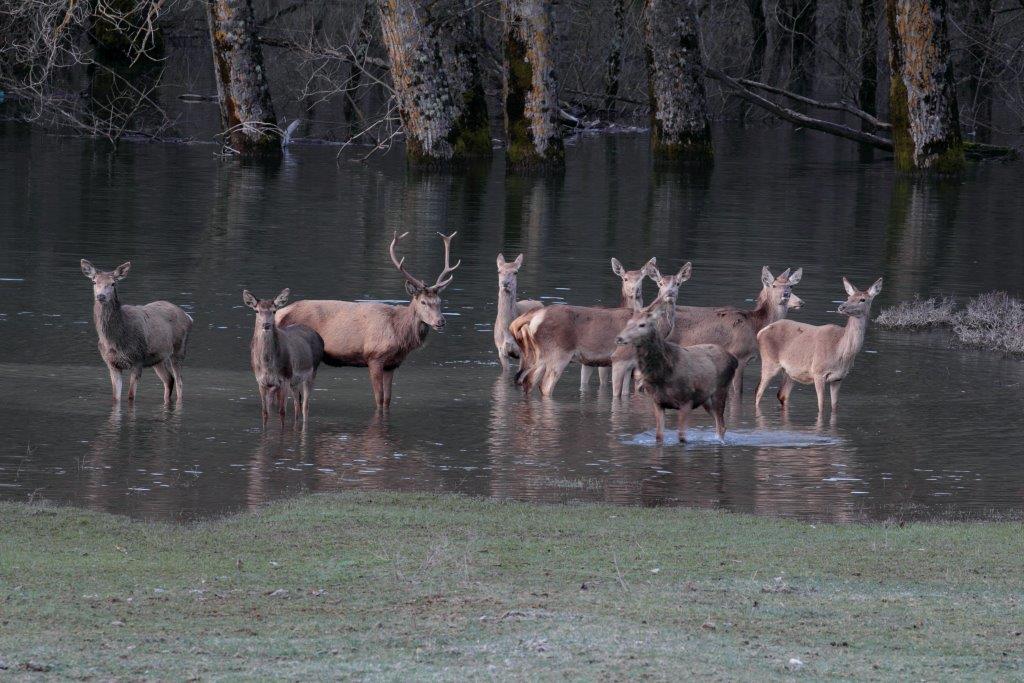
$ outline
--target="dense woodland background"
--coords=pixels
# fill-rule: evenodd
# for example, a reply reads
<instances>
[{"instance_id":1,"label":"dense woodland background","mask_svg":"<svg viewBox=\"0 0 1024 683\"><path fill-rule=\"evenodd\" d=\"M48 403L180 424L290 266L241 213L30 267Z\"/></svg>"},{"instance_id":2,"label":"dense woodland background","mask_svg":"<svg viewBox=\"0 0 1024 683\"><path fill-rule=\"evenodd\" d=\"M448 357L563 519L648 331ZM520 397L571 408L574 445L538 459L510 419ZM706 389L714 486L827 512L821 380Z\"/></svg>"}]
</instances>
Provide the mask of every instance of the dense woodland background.
<instances>
[{"instance_id":1,"label":"dense woodland background","mask_svg":"<svg viewBox=\"0 0 1024 683\"><path fill-rule=\"evenodd\" d=\"M12 0L0 8L0 116L59 131L118 140L126 138L221 140L225 154L274 155L284 140L307 139L361 147L367 156L402 139L411 160L446 163L489 154L495 140L503 140L509 165L531 168L560 165L563 137L578 130L650 127L656 158L673 163L708 163L715 153L711 123L734 122L749 126L798 125L851 139L851 143L893 152L897 167L957 171L966 158L998 155L1020 144L1024 130L1024 0L704 0L351 0Z\"/></svg>"}]
</instances>

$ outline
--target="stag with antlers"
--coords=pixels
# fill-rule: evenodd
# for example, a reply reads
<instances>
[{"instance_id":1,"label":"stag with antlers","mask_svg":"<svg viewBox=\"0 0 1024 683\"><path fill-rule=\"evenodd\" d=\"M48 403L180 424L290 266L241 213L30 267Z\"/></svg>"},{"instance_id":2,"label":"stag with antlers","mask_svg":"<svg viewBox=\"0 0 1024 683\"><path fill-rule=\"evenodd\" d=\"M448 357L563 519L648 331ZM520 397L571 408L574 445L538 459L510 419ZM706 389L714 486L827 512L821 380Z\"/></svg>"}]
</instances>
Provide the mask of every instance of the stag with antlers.
<instances>
[{"instance_id":1,"label":"stag with antlers","mask_svg":"<svg viewBox=\"0 0 1024 683\"><path fill-rule=\"evenodd\" d=\"M446 322L441 310L441 293L453 280L452 272L462 263L450 264L450 243L456 232L449 235L438 234L444 242L444 268L432 286L410 274L396 253L396 244L409 233L396 234L388 247L391 261L405 279L405 287L411 298L407 305L329 300L305 300L294 303L277 312L277 326L297 324L305 325L320 334L324 341L324 363L334 366L368 367L376 404L380 409L390 406L393 374L409 354L423 344L430 328L443 331Z\"/></svg>"}]
</instances>

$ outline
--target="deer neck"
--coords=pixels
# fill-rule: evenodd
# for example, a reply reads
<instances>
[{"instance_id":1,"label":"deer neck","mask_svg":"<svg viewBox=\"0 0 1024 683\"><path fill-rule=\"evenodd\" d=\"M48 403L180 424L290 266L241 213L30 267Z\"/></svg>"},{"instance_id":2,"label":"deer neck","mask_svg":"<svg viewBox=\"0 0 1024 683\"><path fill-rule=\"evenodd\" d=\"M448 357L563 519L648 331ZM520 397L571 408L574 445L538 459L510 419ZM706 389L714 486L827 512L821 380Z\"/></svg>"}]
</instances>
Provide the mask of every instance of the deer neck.
<instances>
[{"instance_id":1,"label":"deer neck","mask_svg":"<svg viewBox=\"0 0 1024 683\"><path fill-rule=\"evenodd\" d=\"M636 343L638 366L645 379L653 384L657 384L666 380L671 377L674 369L674 356L671 352L665 339L656 331L652 331Z\"/></svg>"},{"instance_id":2,"label":"deer neck","mask_svg":"<svg viewBox=\"0 0 1024 683\"><path fill-rule=\"evenodd\" d=\"M272 326L270 330L263 329L261 323L257 320L251 347L253 363L263 368L279 368L280 354L279 332L276 325Z\"/></svg>"},{"instance_id":3,"label":"deer neck","mask_svg":"<svg viewBox=\"0 0 1024 683\"><path fill-rule=\"evenodd\" d=\"M128 332L128 324L115 289L113 294L109 300L105 302L94 301L94 320L97 332L101 339L109 340L116 343L126 337Z\"/></svg>"},{"instance_id":4,"label":"deer neck","mask_svg":"<svg viewBox=\"0 0 1024 683\"><path fill-rule=\"evenodd\" d=\"M757 300L754 308L750 312L750 317L753 324L755 333L768 325L785 317L784 309L776 304L772 303L768 290L762 288Z\"/></svg>"},{"instance_id":5,"label":"deer neck","mask_svg":"<svg viewBox=\"0 0 1024 683\"><path fill-rule=\"evenodd\" d=\"M517 292L515 286L509 292L499 285L498 292L498 307L497 318L495 326L498 329L506 329L511 321L516 318L516 304Z\"/></svg>"},{"instance_id":6,"label":"deer neck","mask_svg":"<svg viewBox=\"0 0 1024 683\"><path fill-rule=\"evenodd\" d=\"M417 348L422 345L430 329L428 325L417 316L412 303L404 307L396 319L395 332L402 345L411 350Z\"/></svg>"},{"instance_id":7,"label":"deer neck","mask_svg":"<svg viewBox=\"0 0 1024 683\"><path fill-rule=\"evenodd\" d=\"M623 291L621 294L620 299L620 308L627 308L635 311L640 310L643 306L642 295L639 290L632 296Z\"/></svg>"},{"instance_id":8,"label":"deer neck","mask_svg":"<svg viewBox=\"0 0 1024 683\"><path fill-rule=\"evenodd\" d=\"M850 316L845 327L843 336L837 348L839 355L845 359L851 359L858 354L863 346L866 332L867 322L867 316L861 317Z\"/></svg>"}]
</instances>

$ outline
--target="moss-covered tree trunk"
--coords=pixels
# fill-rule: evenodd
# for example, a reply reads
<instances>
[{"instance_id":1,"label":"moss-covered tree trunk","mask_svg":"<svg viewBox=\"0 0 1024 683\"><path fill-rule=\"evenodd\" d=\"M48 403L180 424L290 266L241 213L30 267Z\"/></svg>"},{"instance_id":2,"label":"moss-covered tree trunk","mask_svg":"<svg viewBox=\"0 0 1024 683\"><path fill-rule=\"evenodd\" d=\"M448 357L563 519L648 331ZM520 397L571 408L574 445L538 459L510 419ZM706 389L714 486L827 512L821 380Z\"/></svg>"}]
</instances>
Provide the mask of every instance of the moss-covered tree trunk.
<instances>
[{"instance_id":1,"label":"moss-covered tree trunk","mask_svg":"<svg viewBox=\"0 0 1024 683\"><path fill-rule=\"evenodd\" d=\"M946 7L944 0L887 0L887 10L890 33L890 64L891 70L890 105L897 167L904 170L923 169L955 173L964 166L964 148L960 132L959 115L947 33Z\"/></svg>"},{"instance_id":2,"label":"moss-covered tree trunk","mask_svg":"<svg viewBox=\"0 0 1024 683\"><path fill-rule=\"evenodd\" d=\"M646 0L644 10L644 30L651 118L651 135L653 151L657 159L697 163L708 163L714 158L705 90L701 77L703 69L698 21L692 0Z\"/></svg>"},{"instance_id":3,"label":"moss-covered tree trunk","mask_svg":"<svg viewBox=\"0 0 1024 683\"><path fill-rule=\"evenodd\" d=\"M551 4L545 0L505 0L503 4L504 22L504 65L503 74L504 116L507 145L506 159L511 167L525 167L559 165L564 162L564 148L559 122L558 85L555 68L555 35Z\"/></svg>"},{"instance_id":4,"label":"moss-covered tree trunk","mask_svg":"<svg viewBox=\"0 0 1024 683\"><path fill-rule=\"evenodd\" d=\"M280 155L280 130L277 126L257 35L251 0L206 0L205 5L211 42L222 124L226 137L226 144L236 152L244 156Z\"/></svg>"},{"instance_id":5,"label":"moss-covered tree trunk","mask_svg":"<svg viewBox=\"0 0 1024 683\"><path fill-rule=\"evenodd\" d=\"M414 163L430 165L451 163L491 155L491 141L485 96L478 64L478 41L471 19L470 0L378 0L383 41L388 52L391 75L406 139L408 159Z\"/></svg>"}]
</instances>

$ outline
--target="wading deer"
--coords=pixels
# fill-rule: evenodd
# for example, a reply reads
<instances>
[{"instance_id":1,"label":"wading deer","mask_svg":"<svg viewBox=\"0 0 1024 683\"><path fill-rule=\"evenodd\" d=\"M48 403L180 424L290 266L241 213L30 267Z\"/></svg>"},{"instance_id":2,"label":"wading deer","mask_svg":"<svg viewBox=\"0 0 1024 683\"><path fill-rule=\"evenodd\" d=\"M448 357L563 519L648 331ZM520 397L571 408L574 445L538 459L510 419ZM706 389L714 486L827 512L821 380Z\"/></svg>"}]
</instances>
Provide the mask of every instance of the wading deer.
<instances>
[{"instance_id":1,"label":"wading deer","mask_svg":"<svg viewBox=\"0 0 1024 683\"><path fill-rule=\"evenodd\" d=\"M667 341L678 313L673 300L657 298L650 306L635 312L615 340L618 345L632 345L636 351L638 366L655 415L657 443L664 441L665 409L678 409L678 434L680 442L684 442L687 419L691 410L703 406L714 418L718 439L724 440L726 428L724 414L729 392L729 386L738 367L738 360L719 345L704 344L682 347Z\"/></svg>"},{"instance_id":2,"label":"wading deer","mask_svg":"<svg viewBox=\"0 0 1024 683\"><path fill-rule=\"evenodd\" d=\"M746 310L729 307L714 308L710 307L678 306L676 310L675 326L668 341L683 346L708 343L720 345L738 360L739 366L733 377L732 393L738 400L743 391L743 371L757 350L757 333L767 325L785 317L789 309L797 309L804 303L791 290L802 279L802 267L791 273L789 269L774 278L766 265L761 272L762 289L753 309ZM636 365L635 353L628 346L614 355L612 373L613 397L628 393L630 378ZM655 281L659 282L661 277L659 272Z\"/></svg>"},{"instance_id":3,"label":"wading deer","mask_svg":"<svg viewBox=\"0 0 1024 683\"><path fill-rule=\"evenodd\" d=\"M262 422L265 427L273 402L277 401L282 425L285 417L287 394L291 393L294 403L294 420L298 422L300 411L304 422L308 419L309 405L317 370L324 353L324 342L318 333L302 324L279 327L275 324L275 313L286 304L290 291L287 287L274 300L259 300L247 290L243 290L243 302L257 313L251 347L251 366L257 382L261 405Z\"/></svg>"},{"instance_id":4,"label":"wading deer","mask_svg":"<svg viewBox=\"0 0 1024 683\"><path fill-rule=\"evenodd\" d=\"M453 281L451 274L462 262L450 265L450 242L457 232L447 236L438 233L444 243L444 268L434 284L429 286L409 273L395 251L397 242L409 233L396 234L388 247L393 266L404 276L406 290L411 298L409 305L399 306L377 303L328 300L305 300L294 303L278 311L276 317L278 325L302 324L316 331L324 341L324 361L327 365L364 367L368 368L377 407L390 406L393 374L408 355L424 343L429 329L443 330L445 322L441 309L440 293Z\"/></svg>"},{"instance_id":5,"label":"wading deer","mask_svg":"<svg viewBox=\"0 0 1024 683\"><path fill-rule=\"evenodd\" d=\"M93 282L94 304L93 308L99 351L109 370L114 403L120 402L123 384L123 373L128 372L128 401L134 400L142 370L146 367L152 367L164 385L164 402L169 405L172 391L176 391L176 400L180 405L183 395L180 367L186 356L187 343L193 320L183 309L166 301L158 301L139 306L122 304L118 298L117 284L127 276L131 266L130 261L120 265L113 271L99 271L84 258L81 262L82 273Z\"/></svg>"},{"instance_id":6,"label":"wading deer","mask_svg":"<svg viewBox=\"0 0 1024 683\"><path fill-rule=\"evenodd\" d=\"M610 367L617 332L628 320L633 311L642 307L642 285L649 268L657 262L653 257L640 270L626 270L618 260L611 259L613 272L622 279L621 308L586 307L566 305L548 306L519 317L510 326L510 331L522 350L521 367L516 379L522 384L526 393L539 383L542 395L549 396L568 363L575 360L581 363L581 389L586 387L592 367Z\"/></svg>"},{"instance_id":7,"label":"wading deer","mask_svg":"<svg viewBox=\"0 0 1024 683\"><path fill-rule=\"evenodd\" d=\"M509 331L509 324L517 317L523 314L543 307L543 303L536 300L517 301L517 274L523 263L523 254L519 254L514 261L508 263L500 252L496 258L498 274L498 295L497 314L493 329L495 344L503 371L509 370L510 358L520 359L520 348Z\"/></svg>"},{"instance_id":8,"label":"wading deer","mask_svg":"<svg viewBox=\"0 0 1024 683\"><path fill-rule=\"evenodd\" d=\"M769 382L782 370L784 376L777 395L782 406L786 407L794 381L804 384L814 384L817 396L819 416L824 412L826 384L830 390L832 411L837 412L840 384L852 368L857 354L862 349L872 301L881 292L883 281L881 277L866 291L857 290L844 276L843 283L849 299L838 307L837 312L849 316L845 328L833 324L816 326L783 319L766 327L757 335L761 358L761 376L755 399L755 406L759 404Z\"/></svg>"}]
</instances>

